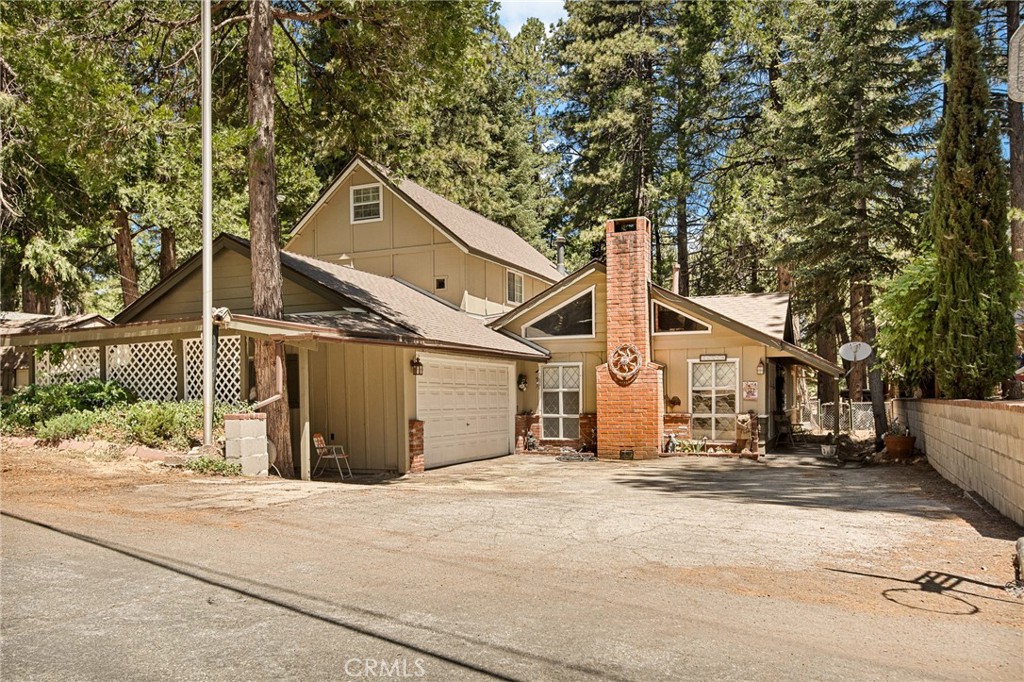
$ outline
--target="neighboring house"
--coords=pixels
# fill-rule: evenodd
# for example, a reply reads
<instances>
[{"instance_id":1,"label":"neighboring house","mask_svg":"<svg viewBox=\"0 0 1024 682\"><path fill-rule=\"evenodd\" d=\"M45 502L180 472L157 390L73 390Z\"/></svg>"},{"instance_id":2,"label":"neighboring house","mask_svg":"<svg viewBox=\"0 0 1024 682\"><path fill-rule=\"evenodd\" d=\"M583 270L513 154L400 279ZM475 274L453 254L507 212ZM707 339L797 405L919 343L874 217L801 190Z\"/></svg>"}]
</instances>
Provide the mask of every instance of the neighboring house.
<instances>
[{"instance_id":1,"label":"neighboring house","mask_svg":"<svg viewBox=\"0 0 1024 682\"><path fill-rule=\"evenodd\" d=\"M44 384L65 380L79 381L90 376L98 376L98 362L92 362L92 356L96 351L71 349L66 352L57 352L60 362L51 362L49 353L44 354L33 363L32 351L22 348L0 347L0 394L9 395L19 388L35 383ZM0 311L0 335L53 333L65 330L113 326L112 322L99 314L88 314L60 316L9 311Z\"/></svg>"},{"instance_id":2,"label":"neighboring house","mask_svg":"<svg viewBox=\"0 0 1024 682\"><path fill-rule=\"evenodd\" d=\"M277 321L252 315L249 245L244 239L223 235L213 243L214 287L218 337L217 398L236 402L251 395L253 339L271 339L284 344L297 467L308 478L312 432L345 446L354 469L404 472L511 453L530 427L545 443L579 445L597 428L601 456L615 457L628 448L638 457L659 453L666 424L678 433L692 433L729 443L734 439L736 414L752 408L759 416L791 403L792 367L801 363L835 375L840 369L795 346L786 295L685 298L650 284L650 227L644 218L610 223L607 265L595 261L569 277L514 233L357 156L297 225L282 255L284 317ZM73 343L96 354L99 374L123 382L145 399L197 399L200 393L201 260L198 254L114 318L112 327L0 336L2 347ZM604 363L611 353L621 374L615 381Z\"/></svg>"}]
</instances>

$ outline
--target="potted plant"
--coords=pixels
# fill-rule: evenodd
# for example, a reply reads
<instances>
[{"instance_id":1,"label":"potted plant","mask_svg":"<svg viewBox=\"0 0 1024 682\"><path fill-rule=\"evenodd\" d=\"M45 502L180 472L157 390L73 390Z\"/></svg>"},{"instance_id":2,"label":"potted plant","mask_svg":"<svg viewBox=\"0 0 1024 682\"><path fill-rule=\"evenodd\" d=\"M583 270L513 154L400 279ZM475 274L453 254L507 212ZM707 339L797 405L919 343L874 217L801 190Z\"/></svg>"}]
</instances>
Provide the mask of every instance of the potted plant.
<instances>
[{"instance_id":1,"label":"potted plant","mask_svg":"<svg viewBox=\"0 0 1024 682\"><path fill-rule=\"evenodd\" d=\"M889 455L894 458L908 458L913 455L916 437L910 435L908 427L899 420L899 418L894 418L891 423L888 433L884 436L885 448Z\"/></svg>"}]
</instances>

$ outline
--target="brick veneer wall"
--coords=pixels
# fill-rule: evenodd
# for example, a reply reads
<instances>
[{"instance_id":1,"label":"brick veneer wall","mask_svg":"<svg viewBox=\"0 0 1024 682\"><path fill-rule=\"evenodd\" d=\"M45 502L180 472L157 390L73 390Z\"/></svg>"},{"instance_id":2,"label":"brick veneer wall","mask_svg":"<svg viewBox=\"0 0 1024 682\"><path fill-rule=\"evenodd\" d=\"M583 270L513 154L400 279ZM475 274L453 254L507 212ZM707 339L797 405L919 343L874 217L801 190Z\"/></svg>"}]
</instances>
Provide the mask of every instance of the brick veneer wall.
<instances>
[{"instance_id":1,"label":"brick veneer wall","mask_svg":"<svg viewBox=\"0 0 1024 682\"><path fill-rule=\"evenodd\" d=\"M597 424L597 415L593 413L579 414L580 426L580 437L575 440L546 440L542 438L541 416L536 414L522 415L516 415L516 452L526 452L526 435L531 432L538 443L538 449L532 452L546 453L551 452L557 453L564 447L593 449L593 434Z\"/></svg>"},{"instance_id":2,"label":"brick veneer wall","mask_svg":"<svg viewBox=\"0 0 1024 682\"><path fill-rule=\"evenodd\" d=\"M409 450L410 456L409 473L422 473L424 470L424 422L420 420L409 419Z\"/></svg>"},{"instance_id":3,"label":"brick veneer wall","mask_svg":"<svg viewBox=\"0 0 1024 682\"><path fill-rule=\"evenodd\" d=\"M664 416L664 436L666 440L673 433L679 441L686 441L690 440L690 413L666 413Z\"/></svg>"},{"instance_id":4,"label":"brick veneer wall","mask_svg":"<svg viewBox=\"0 0 1024 682\"><path fill-rule=\"evenodd\" d=\"M1003 514L1020 525L1024 525L1024 403L922 399L893 401L893 413L908 426L911 434L917 438L916 447L925 452L932 467L948 480L962 488L979 494Z\"/></svg>"},{"instance_id":5,"label":"brick veneer wall","mask_svg":"<svg viewBox=\"0 0 1024 682\"><path fill-rule=\"evenodd\" d=\"M633 380L622 384L611 374L607 363L596 368L596 387L598 421L598 457L619 459L622 450L631 450L635 459L655 458L661 453L663 437L664 397L662 367L651 362L649 288L651 272L651 226L645 217L606 222L606 277L607 357L611 359L616 348L627 343L636 347L644 364ZM635 224L635 229L620 231L623 224Z\"/></svg>"}]
</instances>

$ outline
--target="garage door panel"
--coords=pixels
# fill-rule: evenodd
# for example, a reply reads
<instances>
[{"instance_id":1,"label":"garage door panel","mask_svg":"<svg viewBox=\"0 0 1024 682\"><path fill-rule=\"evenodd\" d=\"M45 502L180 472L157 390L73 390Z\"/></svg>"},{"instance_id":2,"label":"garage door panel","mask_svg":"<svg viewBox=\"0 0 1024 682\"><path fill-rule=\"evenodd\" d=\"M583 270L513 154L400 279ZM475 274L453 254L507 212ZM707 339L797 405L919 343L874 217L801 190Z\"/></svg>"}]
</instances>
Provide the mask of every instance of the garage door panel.
<instances>
[{"instance_id":1,"label":"garage door panel","mask_svg":"<svg viewBox=\"0 0 1024 682\"><path fill-rule=\"evenodd\" d=\"M423 357L424 371L417 384L417 412L424 425L425 464L427 468L506 454L510 451L512 412L513 407L510 395L512 364L496 362L487 363L446 358Z\"/></svg>"}]
</instances>

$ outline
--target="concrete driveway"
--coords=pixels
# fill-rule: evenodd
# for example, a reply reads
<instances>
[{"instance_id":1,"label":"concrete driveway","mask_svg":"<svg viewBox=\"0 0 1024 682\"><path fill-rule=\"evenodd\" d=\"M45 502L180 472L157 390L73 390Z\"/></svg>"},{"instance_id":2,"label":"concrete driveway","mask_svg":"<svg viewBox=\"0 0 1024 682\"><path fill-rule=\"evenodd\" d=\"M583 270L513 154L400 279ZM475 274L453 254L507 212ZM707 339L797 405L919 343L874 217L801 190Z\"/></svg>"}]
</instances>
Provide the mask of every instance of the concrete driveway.
<instances>
[{"instance_id":1,"label":"concrete driveway","mask_svg":"<svg viewBox=\"0 0 1024 682\"><path fill-rule=\"evenodd\" d=\"M344 679L680 680L1022 679L1024 603L1001 589L1010 576L1011 546L1022 529L967 499L924 465L837 469L811 459L783 458L762 462L692 458L620 463L562 463L548 458L515 456L369 485L198 478L130 461L62 460L46 451L4 451L2 489L2 679L329 680Z\"/></svg>"}]
</instances>

